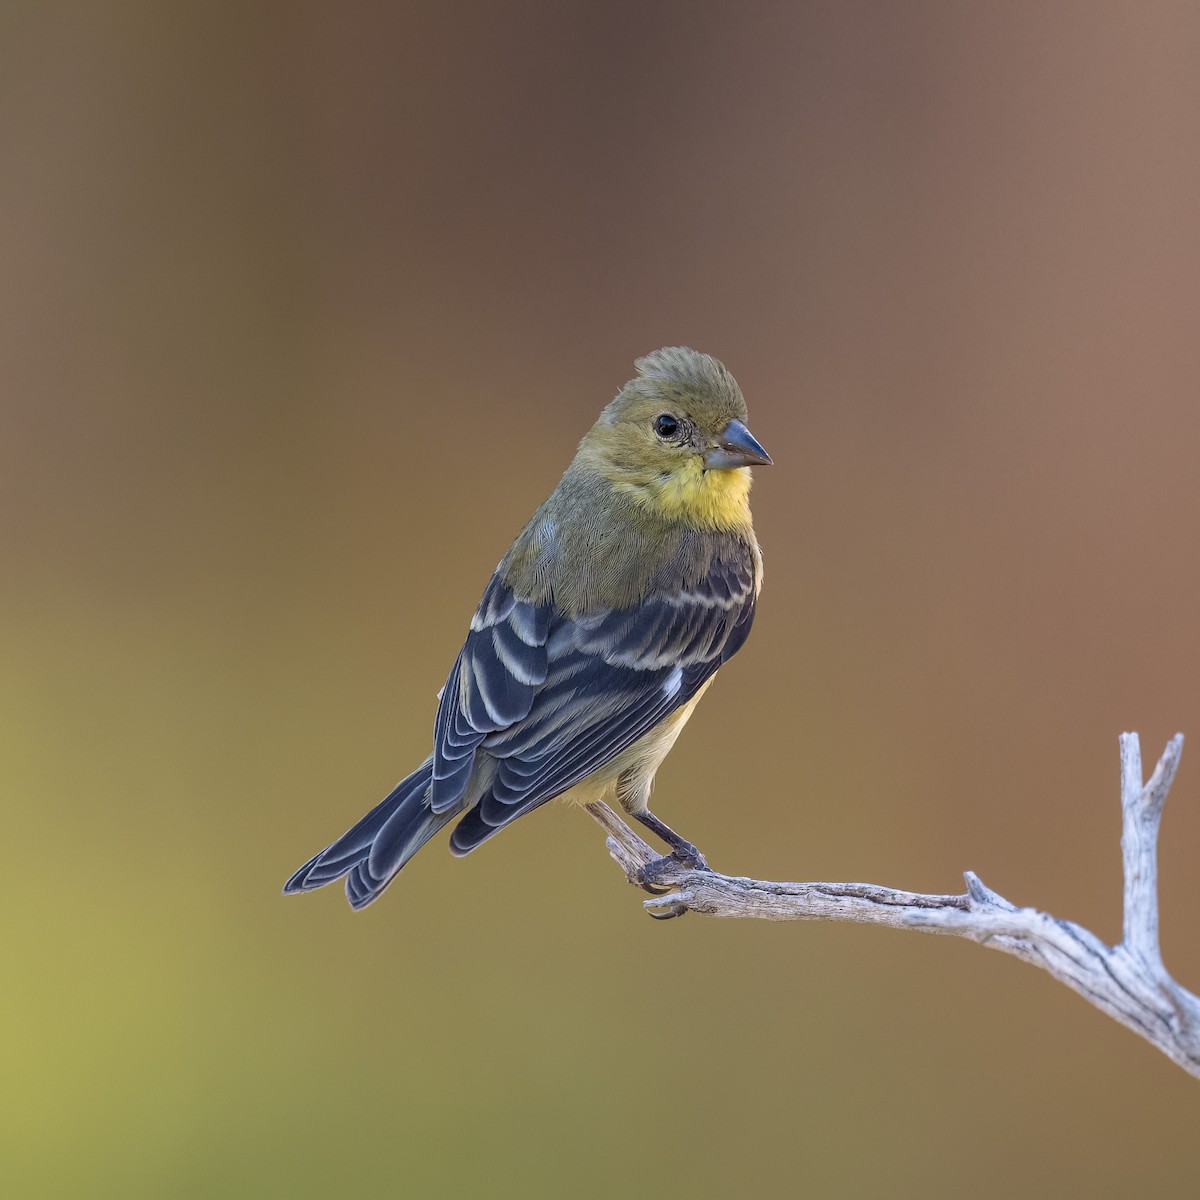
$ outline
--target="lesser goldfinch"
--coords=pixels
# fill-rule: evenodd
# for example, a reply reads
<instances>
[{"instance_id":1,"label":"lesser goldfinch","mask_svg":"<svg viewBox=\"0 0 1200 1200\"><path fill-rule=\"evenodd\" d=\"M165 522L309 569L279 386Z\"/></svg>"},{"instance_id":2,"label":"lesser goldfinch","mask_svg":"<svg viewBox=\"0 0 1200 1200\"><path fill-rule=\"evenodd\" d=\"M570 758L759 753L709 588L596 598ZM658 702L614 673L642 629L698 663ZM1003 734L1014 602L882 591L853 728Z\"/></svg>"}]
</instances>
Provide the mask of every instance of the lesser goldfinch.
<instances>
[{"instance_id":1,"label":"lesser goldfinch","mask_svg":"<svg viewBox=\"0 0 1200 1200\"><path fill-rule=\"evenodd\" d=\"M762 579L762 562L749 511L750 466L773 461L746 426L746 407L740 388L724 365L708 355L677 347L662 349L636 361L637 374L602 411L555 490L523 529L493 574L471 623L470 631L440 695L431 756L349 831L299 869L285 886L285 893L307 891L346 877L346 893L356 910L374 901L416 851L444 826L457 819L449 844L454 855L465 855L523 814L564 793L581 803L613 800L670 846L674 857L693 866L707 866L700 852L647 808L655 772L718 670L743 644L751 628Z\"/></svg>"}]
</instances>

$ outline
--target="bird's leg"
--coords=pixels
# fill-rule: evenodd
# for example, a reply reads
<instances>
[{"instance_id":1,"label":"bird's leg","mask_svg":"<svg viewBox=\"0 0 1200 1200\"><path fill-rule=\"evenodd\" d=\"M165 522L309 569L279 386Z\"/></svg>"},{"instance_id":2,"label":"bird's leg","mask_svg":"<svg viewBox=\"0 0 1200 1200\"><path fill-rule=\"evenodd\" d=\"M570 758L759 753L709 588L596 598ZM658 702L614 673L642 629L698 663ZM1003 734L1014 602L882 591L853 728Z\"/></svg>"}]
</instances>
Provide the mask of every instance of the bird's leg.
<instances>
[{"instance_id":1,"label":"bird's leg","mask_svg":"<svg viewBox=\"0 0 1200 1200\"><path fill-rule=\"evenodd\" d=\"M673 830L648 809L642 809L631 814L663 841L672 847L670 858L683 865L694 869L709 870L709 865L701 852L693 845ZM648 864L651 870L655 864Z\"/></svg>"}]
</instances>

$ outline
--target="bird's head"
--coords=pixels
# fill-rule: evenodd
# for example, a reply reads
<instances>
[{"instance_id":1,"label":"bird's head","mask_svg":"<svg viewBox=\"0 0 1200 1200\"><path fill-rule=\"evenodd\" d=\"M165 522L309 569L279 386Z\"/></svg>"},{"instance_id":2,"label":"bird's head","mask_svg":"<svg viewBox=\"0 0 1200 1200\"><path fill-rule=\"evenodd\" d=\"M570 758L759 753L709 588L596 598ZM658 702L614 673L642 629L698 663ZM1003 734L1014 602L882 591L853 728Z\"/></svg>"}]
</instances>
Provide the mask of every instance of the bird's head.
<instances>
[{"instance_id":1,"label":"bird's head","mask_svg":"<svg viewBox=\"0 0 1200 1200\"><path fill-rule=\"evenodd\" d=\"M580 444L580 457L619 490L633 495L644 507L663 515L711 527L732 527L748 522L749 467L773 462L746 426L747 409L740 388L726 368L714 358L684 347L664 348L635 361L639 375L624 386Z\"/></svg>"}]
</instances>

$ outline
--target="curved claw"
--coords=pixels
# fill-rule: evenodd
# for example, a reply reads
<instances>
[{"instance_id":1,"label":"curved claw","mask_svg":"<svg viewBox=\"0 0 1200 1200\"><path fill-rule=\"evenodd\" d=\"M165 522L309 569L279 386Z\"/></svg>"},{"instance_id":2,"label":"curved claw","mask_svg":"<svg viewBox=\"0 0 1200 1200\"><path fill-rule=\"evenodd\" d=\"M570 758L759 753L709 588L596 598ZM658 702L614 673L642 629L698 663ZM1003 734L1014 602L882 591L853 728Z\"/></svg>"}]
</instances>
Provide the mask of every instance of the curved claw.
<instances>
[{"instance_id":1,"label":"curved claw","mask_svg":"<svg viewBox=\"0 0 1200 1200\"><path fill-rule=\"evenodd\" d=\"M648 915L657 920L667 920L676 918L685 915L689 910L686 905L676 902L671 904L663 911L655 911L651 908L647 908Z\"/></svg>"},{"instance_id":2,"label":"curved claw","mask_svg":"<svg viewBox=\"0 0 1200 1200\"><path fill-rule=\"evenodd\" d=\"M667 894L674 889L669 886L661 886L650 883L644 877L644 873L639 875L638 885L650 895L659 896Z\"/></svg>"}]
</instances>

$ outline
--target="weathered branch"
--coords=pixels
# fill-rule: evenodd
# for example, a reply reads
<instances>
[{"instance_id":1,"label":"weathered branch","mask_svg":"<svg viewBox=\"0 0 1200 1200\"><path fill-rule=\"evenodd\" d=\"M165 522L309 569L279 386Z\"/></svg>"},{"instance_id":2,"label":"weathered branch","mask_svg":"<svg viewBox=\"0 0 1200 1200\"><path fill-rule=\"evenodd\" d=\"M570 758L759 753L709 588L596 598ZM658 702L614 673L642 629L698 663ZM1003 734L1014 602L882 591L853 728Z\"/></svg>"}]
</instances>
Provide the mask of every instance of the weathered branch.
<instances>
[{"instance_id":1,"label":"weathered branch","mask_svg":"<svg viewBox=\"0 0 1200 1200\"><path fill-rule=\"evenodd\" d=\"M1178 767L1183 741L1181 733L1170 740L1150 779L1144 785L1138 734L1121 735L1124 887L1123 942L1111 947L1079 925L1030 908L1018 908L967 872L964 895L927 895L860 883L782 883L727 876L660 857L604 803L587 807L607 832L607 847L631 883L665 891L644 904L653 916L676 916L688 911L726 917L754 917L772 920L830 920L869 923L960 936L1025 959L1044 970L1152 1044L1194 1076L1200 1077L1200 999L1173 980L1162 963L1158 935L1157 840L1164 803Z\"/></svg>"}]
</instances>

